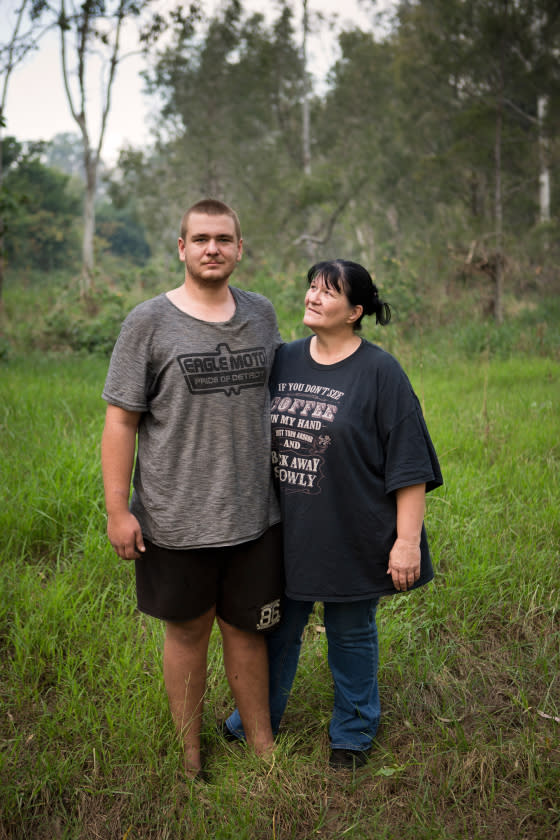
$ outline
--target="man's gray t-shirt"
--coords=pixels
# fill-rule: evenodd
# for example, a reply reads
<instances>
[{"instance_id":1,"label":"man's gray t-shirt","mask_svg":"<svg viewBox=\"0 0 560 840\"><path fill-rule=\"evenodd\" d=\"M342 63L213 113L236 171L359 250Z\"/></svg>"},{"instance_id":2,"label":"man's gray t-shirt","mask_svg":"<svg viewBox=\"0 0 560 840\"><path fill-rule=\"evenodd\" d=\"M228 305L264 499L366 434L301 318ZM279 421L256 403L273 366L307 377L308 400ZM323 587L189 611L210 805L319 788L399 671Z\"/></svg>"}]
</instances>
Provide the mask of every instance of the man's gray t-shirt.
<instances>
[{"instance_id":1,"label":"man's gray t-shirt","mask_svg":"<svg viewBox=\"0 0 560 840\"><path fill-rule=\"evenodd\" d=\"M261 295L231 287L237 308L231 320L223 323L207 323L180 311L164 293L137 306L126 318L113 352L102 397L110 404L131 411L143 412L138 429L138 450L134 474L131 510L138 519L145 537L159 546L176 549L234 545L257 538L281 518L272 481L270 455L270 404L268 380L276 349L282 344L272 303Z\"/></svg>"}]
</instances>

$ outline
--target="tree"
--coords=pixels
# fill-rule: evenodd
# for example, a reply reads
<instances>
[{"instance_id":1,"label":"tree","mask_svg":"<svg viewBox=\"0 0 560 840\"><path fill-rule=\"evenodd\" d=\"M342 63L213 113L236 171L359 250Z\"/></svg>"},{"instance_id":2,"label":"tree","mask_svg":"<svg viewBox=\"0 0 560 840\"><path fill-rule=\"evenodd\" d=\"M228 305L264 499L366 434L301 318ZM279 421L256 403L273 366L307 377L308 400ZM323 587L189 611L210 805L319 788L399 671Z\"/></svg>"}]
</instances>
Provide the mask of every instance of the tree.
<instances>
[{"instance_id":1,"label":"tree","mask_svg":"<svg viewBox=\"0 0 560 840\"><path fill-rule=\"evenodd\" d=\"M66 132L57 134L45 145L45 164L49 166L85 181L85 176L83 166L83 147L81 135L73 133Z\"/></svg>"},{"instance_id":2,"label":"tree","mask_svg":"<svg viewBox=\"0 0 560 840\"><path fill-rule=\"evenodd\" d=\"M129 19L138 17L145 3L140 0L84 0L79 4L73 0L59 0L57 19L60 35L63 82L70 111L80 131L83 148L83 165L85 177L85 192L83 214L82 275L81 287L82 293L88 290L92 282L94 263L95 202L99 166L104 138L111 106L112 91L119 63L123 58L122 38L124 26ZM103 73L100 85L101 111L100 124L96 141L92 138L91 109L88 99L89 68L95 56L103 62Z\"/></svg>"},{"instance_id":3,"label":"tree","mask_svg":"<svg viewBox=\"0 0 560 840\"><path fill-rule=\"evenodd\" d=\"M99 208L96 215L96 236L102 247L114 255L128 259L139 266L145 264L151 253L151 249L146 239L144 227L138 220L133 208L124 207L119 208L110 203L106 203Z\"/></svg>"},{"instance_id":4,"label":"tree","mask_svg":"<svg viewBox=\"0 0 560 840\"><path fill-rule=\"evenodd\" d=\"M176 221L185 204L205 194L223 198L236 207L242 216L244 228L252 230L251 241L246 240L248 256L264 249L262 244L281 239L293 240L300 210L292 199L300 187L302 171L301 120L302 75L300 50L295 41L291 10L285 2L281 4L276 18L267 26L262 14L244 15L240 2L233 0L208 20L193 20L190 30L176 25L172 43L160 53L148 77L149 88L163 103L160 123L164 129L149 160L143 159L144 175L140 172L138 154L124 154L121 160L121 186L149 179L152 185L151 195L140 199L148 205L155 201L163 226L159 239L169 236L170 226L176 238Z\"/></svg>"},{"instance_id":5,"label":"tree","mask_svg":"<svg viewBox=\"0 0 560 840\"><path fill-rule=\"evenodd\" d=\"M133 196L144 205L141 212L154 240L154 222L162 222L160 241L176 229L171 219L177 218L185 202L208 193L226 199L240 211L244 224L248 257L264 255L266 260L281 265L315 254L319 245L325 246L367 179L371 154L364 154L359 161L348 156L347 132L342 139L340 127L346 128L343 116L331 125L321 118L322 108L305 68L305 50L296 38L292 10L286 1L278 5L277 17L267 25L262 14L245 15L239 2L232 0L209 20L193 20L191 30L178 29L171 44L160 53L148 77L149 89L162 100L161 135L150 158L132 149L123 154L110 192L114 200L126 201ZM335 125L341 139L330 147L323 139ZM304 23L304 41L308 24Z\"/></svg>"},{"instance_id":6,"label":"tree","mask_svg":"<svg viewBox=\"0 0 560 840\"><path fill-rule=\"evenodd\" d=\"M21 0L20 4L14 11L14 17L10 34L6 43L0 45L0 196L0 308L2 304L4 273L4 235L5 231L4 210L6 199L4 192L4 170L2 154L2 142L5 119L4 115L10 78L17 65L23 61L29 52L36 48L39 40L45 29L39 25L38 19L48 0Z\"/></svg>"},{"instance_id":7,"label":"tree","mask_svg":"<svg viewBox=\"0 0 560 840\"><path fill-rule=\"evenodd\" d=\"M487 263L494 285L493 302L494 316L499 323L503 317L504 266L505 259L504 240L506 229L533 224L537 216L539 142L537 108L537 97L559 83L560 9L552 0L469 0L417 0L417 2L401 2L399 9L399 37L413 44L416 63L421 59L437 72L439 81L434 85L436 92L447 89L445 97L449 103L449 113L440 115L450 126L453 139L455 169L464 171L457 183L471 183L471 203L477 211L485 204L492 207L492 229L481 234L494 242L493 253ZM527 183L533 184L532 197L527 201ZM420 99L423 107L429 107L425 96Z\"/></svg>"},{"instance_id":8,"label":"tree","mask_svg":"<svg viewBox=\"0 0 560 840\"><path fill-rule=\"evenodd\" d=\"M48 166L59 170L77 179L84 185L86 181L84 168L82 137L76 133L66 132L56 134L52 139L45 143L43 163ZM109 169L100 158L97 174L96 202L104 200L107 192L107 180Z\"/></svg>"},{"instance_id":9,"label":"tree","mask_svg":"<svg viewBox=\"0 0 560 840\"><path fill-rule=\"evenodd\" d=\"M304 175L311 175L311 153L310 124L309 81L307 57L307 43L309 31L308 6L308 0L303 0L303 20L302 27L303 31L302 44L302 75L303 79L302 92L302 152Z\"/></svg>"},{"instance_id":10,"label":"tree","mask_svg":"<svg viewBox=\"0 0 560 840\"><path fill-rule=\"evenodd\" d=\"M12 199L9 225L6 230L6 256L12 265L22 268L32 268L36 271L48 271L74 264L78 255L78 223L80 208L80 193L72 188L71 177L42 164L43 143L29 144L25 147L14 138L8 137L4 140L4 156L9 166L5 178L5 189Z\"/></svg>"}]
</instances>

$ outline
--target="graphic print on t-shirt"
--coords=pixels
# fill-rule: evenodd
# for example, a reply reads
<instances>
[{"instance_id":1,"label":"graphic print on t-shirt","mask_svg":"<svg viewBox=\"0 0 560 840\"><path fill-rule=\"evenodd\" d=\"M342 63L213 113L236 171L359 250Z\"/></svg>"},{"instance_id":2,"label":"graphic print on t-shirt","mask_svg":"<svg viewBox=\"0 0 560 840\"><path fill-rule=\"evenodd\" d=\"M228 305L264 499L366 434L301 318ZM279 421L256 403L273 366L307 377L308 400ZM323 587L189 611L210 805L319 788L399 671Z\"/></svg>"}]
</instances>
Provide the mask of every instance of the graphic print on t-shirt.
<instances>
[{"instance_id":1,"label":"graphic print on t-shirt","mask_svg":"<svg viewBox=\"0 0 560 840\"><path fill-rule=\"evenodd\" d=\"M328 426L335 418L344 392L327 387L303 383L281 382L276 386L279 394L272 399L271 406L272 438L272 460L275 477L282 484L284 492L302 492L308 494L317 494L321 492L320 486L324 473L324 455L332 441Z\"/></svg>"},{"instance_id":2,"label":"graphic print on t-shirt","mask_svg":"<svg viewBox=\"0 0 560 840\"><path fill-rule=\"evenodd\" d=\"M228 396L233 393L238 395L242 389L257 387L261 387L266 383L267 373L267 359L266 350L263 346L231 351L227 343L220 343L213 352L187 354L176 357L180 366L191 394L202 394L222 392Z\"/></svg>"}]
</instances>

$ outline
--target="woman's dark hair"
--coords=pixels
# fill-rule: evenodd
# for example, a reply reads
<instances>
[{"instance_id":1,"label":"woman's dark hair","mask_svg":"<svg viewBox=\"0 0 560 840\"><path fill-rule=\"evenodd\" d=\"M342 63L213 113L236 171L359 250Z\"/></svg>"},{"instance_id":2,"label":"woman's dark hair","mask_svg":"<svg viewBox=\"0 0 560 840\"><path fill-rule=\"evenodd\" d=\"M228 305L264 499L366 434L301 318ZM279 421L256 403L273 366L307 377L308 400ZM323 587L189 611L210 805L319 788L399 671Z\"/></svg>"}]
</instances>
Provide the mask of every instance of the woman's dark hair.
<instances>
[{"instance_id":1,"label":"woman's dark hair","mask_svg":"<svg viewBox=\"0 0 560 840\"><path fill-rule=\"evenodd\" d=\"M361 305L363 309L363 313L354 324L354 330L361 330L361 322L364 315L375 315L377 324L384 325L388 324L391 318L391 310L389 304L379 299L378 290L373 281L369 272L361 265L351 261L336 259L337 260L318 262L309 269L307 279L310 285L314 279L320 276L328 288L333 288L338 292L344 293L352 306Z\"/></svg>"}]
</instances>

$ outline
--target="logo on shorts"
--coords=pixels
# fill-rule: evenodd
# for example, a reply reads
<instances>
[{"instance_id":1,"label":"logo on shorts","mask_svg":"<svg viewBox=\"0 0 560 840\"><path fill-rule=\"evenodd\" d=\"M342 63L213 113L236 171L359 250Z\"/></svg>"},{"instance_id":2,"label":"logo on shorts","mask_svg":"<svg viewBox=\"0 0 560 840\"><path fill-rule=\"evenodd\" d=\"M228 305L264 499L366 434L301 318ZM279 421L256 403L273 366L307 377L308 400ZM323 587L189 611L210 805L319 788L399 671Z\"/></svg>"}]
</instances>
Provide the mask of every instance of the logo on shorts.
<instances>
[{"instance_id":1,"label":"logo on shorts","mask_svg":"<svg viewBox=\"0 0 560 840\"><path fill-rule=\"evenodd\" d=\"M268 629L279 623L281 617L280 610L280 599L276 599L276 600L265 605L261 608L260 615L260 619L256 627L259 631Z\"/></svg>"},{"instance_id":2,"label":"logo on shorts","mask_svg":"<svg viewBox=\"0 0 560 840\"><path fill-rule=\"evenodd\" d=\"M265 347L255 347L233 352L226 343L220 343L213 352L179 355L177 359L190 392L194 394L223 392L228 396L233 393L239 395L242 389L265 386L267 378L267 356Z\"/></svg>"}]
</instances>

